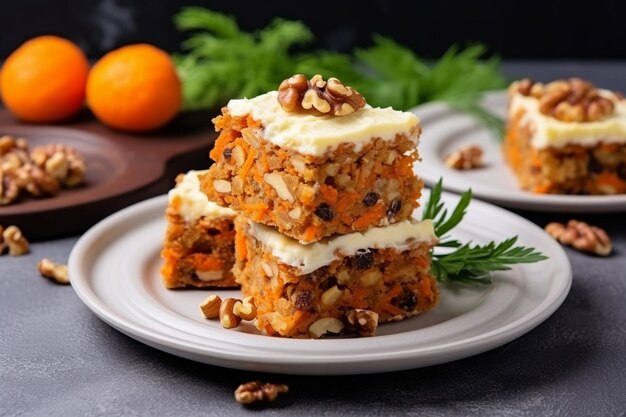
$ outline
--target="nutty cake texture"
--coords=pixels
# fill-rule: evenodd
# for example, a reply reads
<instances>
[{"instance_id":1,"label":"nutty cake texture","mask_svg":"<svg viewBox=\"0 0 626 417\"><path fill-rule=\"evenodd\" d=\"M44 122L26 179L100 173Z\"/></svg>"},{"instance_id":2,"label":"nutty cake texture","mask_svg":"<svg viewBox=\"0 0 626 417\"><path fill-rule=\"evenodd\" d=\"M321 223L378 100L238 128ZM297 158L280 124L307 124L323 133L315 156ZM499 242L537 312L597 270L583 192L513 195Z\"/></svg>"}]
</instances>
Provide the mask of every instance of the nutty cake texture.
<instances>
[{"instance_id":1,"label":"nutty cake texture","mask_svg":"<svg viewBox=\"0 0 626 417\"><path fill-rule=\"evenodd\" d=\"M354 243L365 246L353 251L346 249L351 243L345 243L350 236L335 237L329 241L306 246L286 237L282 241L276 232L264 226L253 223L239 216L235 222L237 235L235 273L244 295L254 297L257 309L256 326L266 334L300 338L305 337L317 338L329 333L344 333L362 336L373 336L379 323L404 319L433 308L438 303L439 293L435 281L430 272L429 252L436 241L430 224L422 224L426 232L412 234L413 240L406 244L400 238L401 247L390 245L372 247L380 244L378 239L368 240L368 234L354 233ZM324 256L323 248L338 239L343 239L333 257L328 257L328 262L309 265ZM395 225L389 233L402 234L401 229L414 226L407 223ZM302 259L292 261L290 266L284 257L302 251ZM286 248L282 254L277 248Z\"/></svg>"},{"instance_id":2,"label":"nutty cake texture","mask_svg":"<svg viewBox=\"0 0 626 417\"><path fill-rule=\"evenodd\" d=\"M164 285L168 288L199 287L233 287L237 285L231 271L234 261L234 243L235 235L233 222L235 213L210 203L199 190L198 170L178 175L176 187L169 193L169 202L166 212L167 227L161 256L164 261L161 270Z\"/></svg>"},{"instance_id":3,"label":"nutty cake texture","mask_svg":"<svg viewBox=\"0 0 626 417\"><path fill-rule=\"evenodd\" d=\"M513 83L509 89L509 101L504 149L505 159L515 174L521 187L536 193L565 194L626 194L626 103L620 93L599 89L590 83L576 77L544 84L526 79Z\"/></svg>"},{"instance_id":4,"label":"nutty cake texture","mask_svg":"<svg viewBox=\"0 0 626 417\"><path fill-rule=\"evenodd\" d=\"M281 91L268 93L251 100L232 100L213 121L220 134L210 155L215 162L201 179L203 192L215 203L230 208L255 221L276 227L279 231L304 243L314 242L333 234L349 233L408 219L417 206L423 184L413 172L413 165L419 158L416 147L421 130L417 118L409 113L367 107L361 95L334 79L324 82L318 75L309 81L296 75L283 82Z\"/></svg>"}]
</instances>

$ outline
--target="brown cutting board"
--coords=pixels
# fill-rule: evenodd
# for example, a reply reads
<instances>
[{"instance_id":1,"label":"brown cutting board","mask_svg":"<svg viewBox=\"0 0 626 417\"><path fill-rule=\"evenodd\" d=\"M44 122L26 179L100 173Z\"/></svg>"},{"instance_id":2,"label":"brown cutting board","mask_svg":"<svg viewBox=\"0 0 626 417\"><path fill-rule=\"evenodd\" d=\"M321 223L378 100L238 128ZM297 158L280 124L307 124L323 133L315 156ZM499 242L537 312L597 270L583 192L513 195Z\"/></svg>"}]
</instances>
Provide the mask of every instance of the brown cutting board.
<instances>
[{"instance_id":1,"label":"brown cutting board","mask_svg":"<svg viewBox=\"0 0 626 417\"><path fill-rule=\"evenodd\" d=\"M27 196L9 206L0 206L0 225L6 226L14 224L21 228L25 236L32 241L76 234L85 230L106 216L131 204L153 196L165 193L173 186L175 176L190 169L206 169L210 163L208 153L214 142L216 133L211 123L212 113L186 113L181 115L164 128L156 132L141 134L130 134L112 130L102 125L86 112L70 123L52 125L20 123L4 109L0 109L0 136L6 134L25 138L31 147L54 143L66 144L74 147L84 156L87 164L86 183L79 188L61 191L57 196L35 199Z\"/></svg>"}]
</instances>

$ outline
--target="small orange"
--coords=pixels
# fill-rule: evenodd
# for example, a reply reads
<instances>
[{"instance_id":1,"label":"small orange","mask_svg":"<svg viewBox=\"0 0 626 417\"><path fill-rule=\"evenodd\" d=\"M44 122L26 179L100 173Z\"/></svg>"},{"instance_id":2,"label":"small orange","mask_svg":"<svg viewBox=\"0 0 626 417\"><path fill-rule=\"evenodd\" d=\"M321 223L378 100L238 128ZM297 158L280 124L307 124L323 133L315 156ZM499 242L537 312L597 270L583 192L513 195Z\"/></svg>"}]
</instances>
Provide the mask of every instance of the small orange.
<instances>
[{"instance_id":1,"label":"small orange","mask_svg":"<svg viewBox=\"0 0 626 417\"><path fill-rule=\"evenodd\" d=\"M136 44L123 47L110 52L104 56L93 66L87 81L87 103L98 119L108 126L122 130L133 131L145 131L155 129L164 125L174 117L180 109L182 102L181 84L172 61L168 54L153 46L146 44Z\"/></svg>"},{"instance_id":2,"label":"small orange","mask_svg":"<svg viewBox=\"0 0 626 417\"><path fill-rule=\"evenodd\" d=\"M0 76L0 93L5 106L21 120L36 122L49 122L65 119L77 113L83 105L85 94L85 86L89 70L89 64L84 54L77 45L66 39L48 35L30 39L15 50L4 62Z\"/></svg>"}]
</instances>

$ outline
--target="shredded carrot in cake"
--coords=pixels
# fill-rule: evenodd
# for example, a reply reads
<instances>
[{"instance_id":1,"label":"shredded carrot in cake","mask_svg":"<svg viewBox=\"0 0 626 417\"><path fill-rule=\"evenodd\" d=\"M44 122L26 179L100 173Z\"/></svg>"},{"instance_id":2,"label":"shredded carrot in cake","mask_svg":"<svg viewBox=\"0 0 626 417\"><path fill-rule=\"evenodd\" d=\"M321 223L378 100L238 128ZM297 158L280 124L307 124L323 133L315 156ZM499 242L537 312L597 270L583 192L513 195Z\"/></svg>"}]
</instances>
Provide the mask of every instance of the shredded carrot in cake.
<instances>
[{"instance_id":1,"label":"shredded carrot in cake","mask_svg":"<svg viewBox=\"0 0 626 417\"><path fill-rule=\"evenodd\" d=\"M607 172L606 171L597 175L595 179L598 188L607 187L611 188L615 193L626 193L626 182L620 179L616 174Z\"/></svg>"},{"instance_id":2,"label":"shredded carrot in cake","mask_svg":"<svg viewBox=\"0 0 626 417\"><path fill-rule=\"evenodd\" d=\"M320 227L316 225L310 224L305 230L303 235L303 239L307 241L311 241L318 233L320 229Z\"/></svg>"},{"instance_id":3,"label":"shredded carrot in cake","mask_svg":"<svg viewBox=\"0 0 626 417\"><path fill-rule=\"evenodd\" d=\"M246 236L242 233L239 233L235 234L235 254L238 261L245 261L247 257Z\"/></svg>"},{"instance_id":4,"label":"shredded carrot in cake","mask_svg":"<svg viewBox=\"0 0 626 417\"><path fill-rule=\"evenodd\" d=\"M227 130L222 130L220 134L216 140L213 148L209 154L210 158L216 161L221 157L227 145L239 136L239 132L229 129L225 129Z\"/></svg>"},{"instance_id":5,"label":"shredded carrot in cake","mask_svg":"<svg viewBox=\"0 0 626 417\"><path fill-rule=\"evenodd\" d=\"M195 253L189 255L193 265L196 270L205 271L215 271L223 269L223 264L221 260L216 256L208 254L199 253Z\"/></svg>"},{"instance_id":6,"label":"shredded carrot in cake","mask_svg":"<svg viewBox=\"0 0 626 417\"><path fill-rule=\"evenodd\" d=\"M249 146L248 145L247 155L248 153L246 160L243 165L239 173L239 176L246 181L248 173L254 163L255 158L257 153L255 149Z\"/></svg>"},{"instance_id":7,"label":"shredded carrot in cake","mask_svg":"<svg viewBox=\"0 0 626 417\"><path fill-rule=\"evenodd\" d=\"M320 187L320 192L322 196L323 199L330 204L333 205L337 203L337 199L338 195L337 190L333 187L325 184L321 184Z\"/></svg>"}]
</instances>

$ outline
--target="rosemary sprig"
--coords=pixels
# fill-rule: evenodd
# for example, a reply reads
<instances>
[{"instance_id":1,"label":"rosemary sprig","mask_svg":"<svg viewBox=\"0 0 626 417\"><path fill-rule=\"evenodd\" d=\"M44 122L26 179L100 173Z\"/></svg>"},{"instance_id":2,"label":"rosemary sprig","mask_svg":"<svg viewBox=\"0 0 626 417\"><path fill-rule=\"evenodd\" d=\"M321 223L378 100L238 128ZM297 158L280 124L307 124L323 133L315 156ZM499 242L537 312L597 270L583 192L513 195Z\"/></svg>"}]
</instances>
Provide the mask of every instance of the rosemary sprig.
<instances>
[{"instance_id":1,"label":"rosemary sprig","mask_svg":"<svg viewBox=\"0 0 626 417\"><path fill-rule=\"evenodd\" d=\"M473 245L466 243L451 253L443 254L432 253L432 271L439 281L451 280L460 282L485 284L492 282L488 272L512 269L510 265L524 263L535 263L548 258L531 247L514 246L519 236L514 236L497 244L493 241L485 245Z\"/></svg>"},{"instance_id":2,"label":"rosemary sprig","mask_svg":"<svg viewBox=\"0 0 626 417\"><path fill-rule=\"evenodd\" d=\"M436 235L442 240L446 237L444 235L458 225L464 217L472 197L472 192L469 190L463 193L460 200L450 216L448 216L448 211L441 199L441 195L443 188L443 180L440 178L431 191L430 197L426 204L423 215L423 219L432 219Z\"/></svg>"},{"instance_id":3,"label":"rosemary sprig","mask_svg":"<svg viewBox=\"0 0 626 417\"><path fill-rule=\"evenodd\" d=\"M523 263L535 263L548 258L531 247L515 246L518 237L514 236L499 243L491 242L485 245L474 245L470 243L463 243L446 235L463 220L471 200L471 190L463 193L460 200L450 214L441 199L443 184L441 178L431 190L430 196L425 206L422 218L433 220L434 230L441 241L431 253L432 263L431 270L438 281L445 281L449 280L474 285L487 284L491 282L490 271L511 270L511 265ZM446 252L437 251L436 248L452 248L455 250Z\"/></svg>"}]
</instances>

